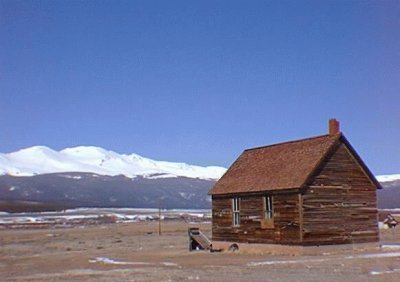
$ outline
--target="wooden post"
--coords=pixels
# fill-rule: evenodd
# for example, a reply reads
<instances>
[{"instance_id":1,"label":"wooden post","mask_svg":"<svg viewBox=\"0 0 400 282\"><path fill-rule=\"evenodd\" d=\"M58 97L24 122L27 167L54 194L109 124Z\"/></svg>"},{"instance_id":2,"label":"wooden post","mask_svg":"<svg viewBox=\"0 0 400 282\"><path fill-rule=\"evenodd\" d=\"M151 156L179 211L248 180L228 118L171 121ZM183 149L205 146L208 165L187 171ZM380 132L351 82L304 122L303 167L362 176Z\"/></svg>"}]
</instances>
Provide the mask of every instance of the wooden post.
<instances>
[{"instance_id":1,"label":"wooden post","mask_svg":"<svg viewBox=\"0 0 400 282\"><path fill-rule=\"evenodd\" d=\"M158 218L158 234L160 235L162 234L161 227L161 203L162 197L160 197L158 203L159 207Z\"/></svg>"},{"instance_id":2,"label":"wooden post","mask_svg":"<svg viewBox=\"0 0 400 282\"><path fill-rule=\"evenodd\" d=\"M158 234L161 235L161 207L159 207L159 219L158 230Z\"/></svg>"},{"instance_id":3,"label":"wooden post","mask_svg":"<svg viewBox=\"0 0 400 282\"><path fill-rule=\"evenodd\" d=\"M300 233L299 235L300 243L303 243L303 234L304 222L303 205L303 198L301 193L300 191L298 195L299 211L299 225Z\"/></svg>"}]
</instances>

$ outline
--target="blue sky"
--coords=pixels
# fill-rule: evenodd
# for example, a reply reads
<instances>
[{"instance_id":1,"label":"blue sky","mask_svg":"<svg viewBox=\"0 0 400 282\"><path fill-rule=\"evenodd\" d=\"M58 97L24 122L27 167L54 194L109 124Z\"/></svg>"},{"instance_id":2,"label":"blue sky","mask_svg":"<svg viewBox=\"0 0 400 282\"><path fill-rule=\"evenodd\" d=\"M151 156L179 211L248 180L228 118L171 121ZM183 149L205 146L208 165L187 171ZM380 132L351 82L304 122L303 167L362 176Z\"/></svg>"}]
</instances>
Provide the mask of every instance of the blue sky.
<instances>
[{"instance_id":1,"label":"blue sky","mask_svg":"<svg viewBox=\"0 0 400 282\"><path fill-rule=\"evenodd\" d=\"M240 153L246 148L323 134L327 133L327 120L332 117L339 119L344 133L373 172L377 174L400 173L400 1L113 1L0 1L0 152L9 152L34 145L45 145L57 150L78 145L95 145L122 153L135 153L158 160L181 161L193 164L229 166Z\"/></svg>"}]
</instances>

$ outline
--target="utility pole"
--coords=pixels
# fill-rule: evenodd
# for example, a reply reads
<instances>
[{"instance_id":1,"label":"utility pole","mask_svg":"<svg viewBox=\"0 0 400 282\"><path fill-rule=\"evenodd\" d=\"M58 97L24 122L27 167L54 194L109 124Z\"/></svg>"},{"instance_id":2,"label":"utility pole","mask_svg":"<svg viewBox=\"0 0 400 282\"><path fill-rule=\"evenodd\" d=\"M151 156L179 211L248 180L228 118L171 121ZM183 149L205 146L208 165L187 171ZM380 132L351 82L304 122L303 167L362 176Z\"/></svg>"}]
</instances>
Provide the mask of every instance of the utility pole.
<instances>
[{"instance_id":1,"label":"utility pole","mask_svg":"<svg viewBox=\"0 0 400 282\"><path fill-rule=\"evenodd\" d=\"M161 196L159 199L159 206L158 221L158 234L160 235L162 234L161 229Z\"/></svg>"}]
</instances>

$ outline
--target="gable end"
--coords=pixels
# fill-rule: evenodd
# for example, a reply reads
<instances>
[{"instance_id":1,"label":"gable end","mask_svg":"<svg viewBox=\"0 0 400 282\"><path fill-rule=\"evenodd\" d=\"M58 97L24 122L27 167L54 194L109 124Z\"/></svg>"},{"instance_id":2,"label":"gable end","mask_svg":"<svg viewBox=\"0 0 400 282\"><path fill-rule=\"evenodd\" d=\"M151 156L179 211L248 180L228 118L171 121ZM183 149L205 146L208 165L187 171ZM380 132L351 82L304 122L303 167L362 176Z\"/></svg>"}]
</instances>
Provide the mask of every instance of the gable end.
<instances>
[{"instance_id":1,"label":"gable end","mask_svg":"<svg viewBox=\"0 0 400 282\"><path fill-rule=\"evenodd\" d=\"M339 139L335 142L323 157L313 171L308 177L306 181L303 186L304 187L314 182L315 179L330 161L338 152L339 149L344 148L347 154L352 161L357 167L360 172L367 178L370 183L378 189L382 189L380 184L375 177L368 168L354 149L346 138L342 134ZM345 168L345 164L341 165L338 162L336 170L340 170ZM349 171L344 173L349 174L349 180L353 173Z\"/></svg>"}]
</instances>

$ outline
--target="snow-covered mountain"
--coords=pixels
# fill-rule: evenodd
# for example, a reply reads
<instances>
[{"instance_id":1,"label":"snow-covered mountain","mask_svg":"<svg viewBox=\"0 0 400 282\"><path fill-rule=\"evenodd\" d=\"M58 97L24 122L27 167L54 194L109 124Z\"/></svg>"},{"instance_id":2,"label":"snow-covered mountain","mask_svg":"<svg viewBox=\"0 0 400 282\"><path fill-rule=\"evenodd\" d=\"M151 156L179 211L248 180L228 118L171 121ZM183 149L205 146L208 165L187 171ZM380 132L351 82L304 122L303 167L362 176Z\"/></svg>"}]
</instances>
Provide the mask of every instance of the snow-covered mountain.
<instances>
[{"instance_id":1,"label":"snow-covered mountain","mask_svg":"<svg viewBox=\"0 0 400 282\"><path fill-rule=\"evenodd\" d=\"M86 172L109 176L122 175L131 178L142 176L148 178L159 178L184 177L206 179L219 179L227 169L222 167L212 166L204 167L175 162L157 161L134 154L127 155L109 151L99 147L87 146L82 146L64 149L60 151L56 151L44 146L35 146L6 154L0 154L0 174L6 174L14 176L31 176L41 174L71 172Z\"/></svg>"},{"instance_id":2,"label":"snow-covered mountain","mask_svg":"<svg viewBox=\"0 0 400 282\"><path fill-rule=\"evenodd\" d=\"M384 175L376 176L377 180L381 183L387 182L400 181L400 174L393 174L389 175Z\"/></svg>"},{"instance_id":3,"label":"snow-covered mountain","mask_svg":"<svg viewBox=\"0 0 400 282\"><path fill-rule=\"evenodd\" d=\"M55 151L47 147L37 146L6 154L0 154L0 211L25 211L56 210L79 207L120 207L143 208L157 208L161 205L166 208L211 208L210 196L206 194L227 169L221 167L206 167L194 166L182 163L155 161L135 154L125 155L95 147L79 147L69 148L59 151ZM400 174L376 176L384 188L377 192L378 208L400 208Z\"/></svg>"}]
</instances>

